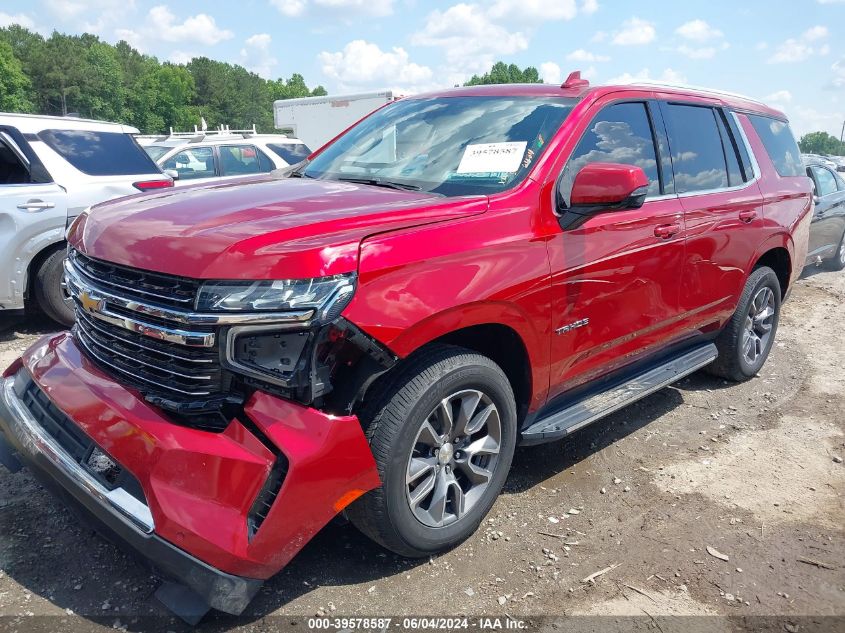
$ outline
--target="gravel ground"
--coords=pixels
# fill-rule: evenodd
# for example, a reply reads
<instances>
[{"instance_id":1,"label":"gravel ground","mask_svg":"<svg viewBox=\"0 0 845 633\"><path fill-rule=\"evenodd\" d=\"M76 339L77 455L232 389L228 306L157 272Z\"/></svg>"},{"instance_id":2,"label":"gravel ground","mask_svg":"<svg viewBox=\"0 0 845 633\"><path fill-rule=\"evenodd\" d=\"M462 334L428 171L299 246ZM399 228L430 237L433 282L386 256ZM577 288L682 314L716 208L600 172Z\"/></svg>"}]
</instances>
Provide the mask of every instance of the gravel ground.
<instances>
[{"instance_id":1,"label":"gravel ground","mask_svg":"<svg viewBox=\"0 0 845 633\"><path fill-rule=\"evenodd\" d=\"M480 530L461 547L430 560L406 561L380 549L341 520L328 526L280 574L267 583L242 620L211 615L207 627L270 630L286 620L266 616L470 614L517 618L544 615L641 615L643 628L668 632L666 615L720 615L732 618L705 618L711 630L760 629L766 621L752 616L779 616L771 630L845 630L845 466L838 458L845 458L845 374L840 363L845 358L845 275L814 270L797 285L784 311L776 345L760 377L741 385L732 384L698 373L580 432L567 441L519 450L504 492ZM152 621L162 631L180 628L151 597L157 580L114 547L81 526L24 472L12 475L0 469L0 617L0 628L11 630L105 628L143 629ZM29 322L7 325L0 333L0 366L4 367L31 342L51 327L46 322ZM613 618L603 618L601 630L612 630ZM583 579L604 569L591 583ZM579 629L595 620L579 619ZM55 618L14 617L59 615Z\"/></svg>"}]
</instances>

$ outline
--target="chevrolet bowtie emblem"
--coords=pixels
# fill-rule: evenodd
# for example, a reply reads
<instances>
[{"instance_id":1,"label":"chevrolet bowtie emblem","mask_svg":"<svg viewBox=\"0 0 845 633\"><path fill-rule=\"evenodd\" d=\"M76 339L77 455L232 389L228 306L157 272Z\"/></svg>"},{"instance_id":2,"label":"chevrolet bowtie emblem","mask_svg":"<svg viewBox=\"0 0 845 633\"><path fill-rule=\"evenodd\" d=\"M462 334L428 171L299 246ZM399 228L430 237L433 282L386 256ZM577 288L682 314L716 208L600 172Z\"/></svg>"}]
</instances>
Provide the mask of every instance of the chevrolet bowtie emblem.
<instances>
[{"instance_id":1,"label":"chevrolet bowtie emblem","mask_svg":"<svg viewBox=\"0 0 845 633\"><path fill-rule=\"evenodd\" d=\"M79 301L83 309L88 312L98 312L101 310L102 300L92 297L87 290L81 290L78 296Z\"/></svg>"}]
</instances>

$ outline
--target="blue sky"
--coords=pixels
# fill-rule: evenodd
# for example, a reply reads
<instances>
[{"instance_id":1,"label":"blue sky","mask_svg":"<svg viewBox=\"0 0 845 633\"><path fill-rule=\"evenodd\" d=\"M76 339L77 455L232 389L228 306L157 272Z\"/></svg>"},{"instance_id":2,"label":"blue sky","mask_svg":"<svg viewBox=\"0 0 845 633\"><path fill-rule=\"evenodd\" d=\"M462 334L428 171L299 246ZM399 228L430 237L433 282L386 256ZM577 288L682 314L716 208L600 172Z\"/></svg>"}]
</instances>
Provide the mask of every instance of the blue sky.
<instances>
[{"instance_id":1,"label":"blue sky","mask_svg":"<svg viewBox=\"0 0 845 633\"><path fill-rule=\"evenodd\" d=\"M661 79L730 90L761 98L788 113L798 134L821 128L839 136L845 112L845 0L498 0L471 2L404 0L184 0L170 3L144 0L0 0L0 27L14 21L46 34L55 29L67 33L92 32L112 43L124 38L144 52L180 63L196 55L238 63L266 77L286 77L295 72L303 73L309 85L323 84L332 93L391 88L407 93L452 85L488 68L494 60L537 66L545 80L558 82L571 70L580 68L593 83L606 83L623 78Z\"/></svg>"}]
</instances>

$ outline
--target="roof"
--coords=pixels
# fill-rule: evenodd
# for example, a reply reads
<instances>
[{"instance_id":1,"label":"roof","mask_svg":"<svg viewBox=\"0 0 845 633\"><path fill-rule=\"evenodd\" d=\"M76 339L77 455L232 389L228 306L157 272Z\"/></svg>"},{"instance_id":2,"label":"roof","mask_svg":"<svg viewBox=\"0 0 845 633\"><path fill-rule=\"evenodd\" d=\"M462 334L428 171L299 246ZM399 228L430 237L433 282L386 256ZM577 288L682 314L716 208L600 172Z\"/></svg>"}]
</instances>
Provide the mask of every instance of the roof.
<instances>
[{"instance_id":1,"label":"roof","mask_svg":"<svg viewBox=\"0 0 845 633\"><path fill-rule=\"evenodd\" d=\"M315 105L340 101L351 101L380 98L385 100L385 102L393 100L395 92L388 90L372 92L348 94L305 97L286 99L281 99L274 101L274 107L285 107L297 105Z\"/></svg>"},{"instance_id":2,"label":"roof","mask_svg":"<svg viewBox=\"0 0 845 633\"><path fill-rule=\"evenodd\" d=\"M620 91L643 91L683 97L697 97L720 100L724 105L738 109L754 111L779 118L786 118L783 113L749 97L715 89L694 86L656 82L633 82L601 86L578 86L566 88L556 84L500 84L458 87L414 95L406 98L412 99L443 97L478 96L523 96L576 98L597 97Z\"/></svg>"},{"instance_id":3,"label":"roof","mask_svg":"<svg viewBox=\"0 0 845 633\"><path fill-rule=\"evenodd\" d=\"M112 132L137 134L139 129L121 124L81 118L11 113L0 113L0 124L13 126L23 133L37 133L47 129L59 129Z\"/></svg>"},{"instance_id":4,"label":"roof","mask_svg":"<svg viewBox=\"0 0 845 633\"><path fill-rule=\"evenodd\" d=\"M241 145L251 142L260 142L282 144L303 144L300 139L282 134L252 134L244 135L240 134L203 136L201 132L195 137L171 137L162 135L159 139L152 139L148 136L144 136L145 146L162 146L183 148L191 146L212 145L226 145L230 144Z\"/></svg>"}]
</instances>

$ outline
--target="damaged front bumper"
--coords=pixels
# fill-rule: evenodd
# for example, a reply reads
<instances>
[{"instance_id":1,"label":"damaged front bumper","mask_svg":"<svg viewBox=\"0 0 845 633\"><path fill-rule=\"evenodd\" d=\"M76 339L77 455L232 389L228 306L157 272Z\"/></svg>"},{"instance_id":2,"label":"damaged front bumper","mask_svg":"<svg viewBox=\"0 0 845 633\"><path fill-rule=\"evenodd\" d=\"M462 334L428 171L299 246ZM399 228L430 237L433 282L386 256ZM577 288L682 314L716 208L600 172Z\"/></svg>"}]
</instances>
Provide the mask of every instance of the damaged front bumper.
<instances>
[{"instance_id":1,"label":"damaged front bumper","mask_svg":"<svg viewBox=\"0 0 845 633\"><path fill-rule=\"evenodd\" d=\"M13 470L20 459L39 479L110 538L142 557L163 576L186 586L208 606L232 614L240 614L266 579L280 570L328 521L358 496L380 484L374 461L356 416L333 416L257 391L223 433L211 433L174 424L133 390L113 381L83 356L68 333L43 338L6 372L0 389L0 461Z\"/></svg>"}]
</instances>

